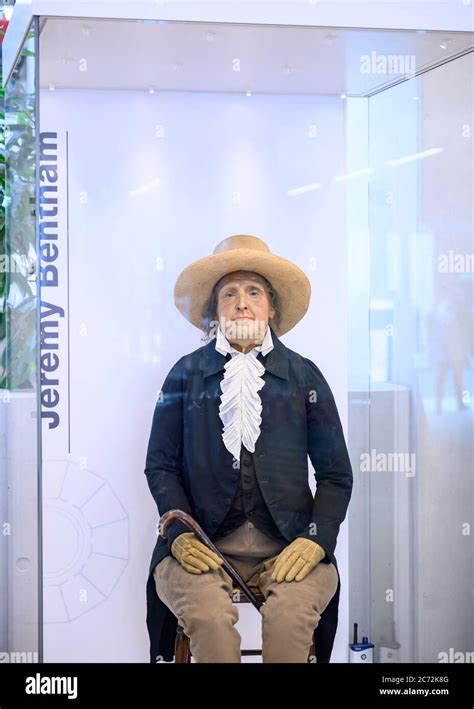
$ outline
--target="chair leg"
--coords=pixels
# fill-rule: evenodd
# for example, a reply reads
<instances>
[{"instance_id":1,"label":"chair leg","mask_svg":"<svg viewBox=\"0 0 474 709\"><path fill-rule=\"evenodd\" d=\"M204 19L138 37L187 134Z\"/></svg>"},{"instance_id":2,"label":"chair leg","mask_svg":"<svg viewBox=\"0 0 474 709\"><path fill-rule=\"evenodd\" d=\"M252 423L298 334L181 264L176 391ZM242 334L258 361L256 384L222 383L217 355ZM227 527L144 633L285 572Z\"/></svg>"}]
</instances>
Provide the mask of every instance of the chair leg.
<instances>
[{"instance_id":1,"label":"chair leg","mask_svg":"<svg viewBox=\"0 0 474 709\"><path fill-rule=\"evenodd\" d=\"M315 634L313 634L313 639L310 648L308 658L308 663L316 663L316 651L315 638Z\"/></svg>"},{"instance_id":2,"label":"chair leg","mask_svg":"<svg viewBox=\"0 0 474 709\"><path fill-rule=\"evenodd\" d=\"M178 623L175 641L175 663L191 663L191 658L189 638L185 634L183 629Z\"/></svg>"}]
</instances>

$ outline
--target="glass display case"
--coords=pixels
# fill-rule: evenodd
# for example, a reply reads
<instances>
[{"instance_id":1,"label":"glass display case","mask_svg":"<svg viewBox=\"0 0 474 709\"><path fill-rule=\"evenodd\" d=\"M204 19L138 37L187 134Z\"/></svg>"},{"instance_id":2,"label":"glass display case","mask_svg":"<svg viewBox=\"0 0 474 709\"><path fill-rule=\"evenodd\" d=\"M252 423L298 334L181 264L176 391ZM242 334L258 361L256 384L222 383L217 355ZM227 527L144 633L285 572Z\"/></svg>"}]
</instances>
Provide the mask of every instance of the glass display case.
<instances>
[{"instance_id":1,"label":"glass display case","mask_svg":"<svg viewBox=\"0 0 474 709\"><path fill-rule=\"evenodd\" d=\"M473 50L471 33L174 21L36 17L5 86L6 158L6 268L1 305L3 467L1 523L10 525L1 542L2 651L36 651L46 662L148 661L144 589L159 518L142 473L154 404L168 370L183 355L203 345L198 332L176 310L172 293L178 273L231 234L254 234L306 272L312 284L311 306L305 318L282 341L318 364L331 386L344 427L354 472L353 496L337 547L341 587L339 625L332 660L346 663L353 622L375 645L375 662L438 662L472 650L474 639L472 513L474 490L472 463L472 272L472 104ZM259 643L258 619L251 608L242 608L239 624L244 644Z\"/></svg>"}]
</instances>

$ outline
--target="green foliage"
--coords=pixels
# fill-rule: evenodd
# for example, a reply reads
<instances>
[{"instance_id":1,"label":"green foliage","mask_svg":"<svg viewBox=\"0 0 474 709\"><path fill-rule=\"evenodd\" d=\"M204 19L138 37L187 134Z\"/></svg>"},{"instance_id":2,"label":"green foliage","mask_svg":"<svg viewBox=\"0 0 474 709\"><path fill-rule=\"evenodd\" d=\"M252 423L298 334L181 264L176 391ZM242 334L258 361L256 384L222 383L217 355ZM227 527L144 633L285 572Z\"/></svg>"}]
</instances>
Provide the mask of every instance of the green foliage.
<instances>
[{"instance_id":1,"label":"green foliage","mask_svg":"<svg viewBox=\"0 0 474 709\"><path fill-rule=\"evenodd\" d=\"M30 50L23 49L17 68L8 83L7 91L0 90L0 320L0 389L22 390L35 388L36 357L36 296L37 290L35 232L35 148L34 96L26 92L25 69L28 61L30 71L34 55Z\"/></svg>"}]
</instances>

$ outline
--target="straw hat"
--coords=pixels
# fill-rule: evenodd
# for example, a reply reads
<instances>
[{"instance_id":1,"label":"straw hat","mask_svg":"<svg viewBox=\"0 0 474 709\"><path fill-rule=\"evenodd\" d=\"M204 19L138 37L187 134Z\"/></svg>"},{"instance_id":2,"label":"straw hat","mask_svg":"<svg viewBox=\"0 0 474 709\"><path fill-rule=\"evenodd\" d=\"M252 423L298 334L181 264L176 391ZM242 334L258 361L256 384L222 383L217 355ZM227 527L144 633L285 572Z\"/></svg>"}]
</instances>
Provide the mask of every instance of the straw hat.
<instances>
[{"instance_id":1,"label":"straw hat","mask_svg":"<svg viewBox=\"0 0 474 709\"><path fill-rule=\"evenodd\" d=\"M255 272L265 277L272 285L279 295L281 307L280 327L270 321L271 326L278 337L287 332L300 321L308 309L311 293L311 287L309 279L301 269L291 262L270 252L266 243L257 237L248 235L234 235L223 240L216 246L212 255L203 258L191 264L178 277L174 291L174 298L176 306L186 319L201 330L206 331L206 324L202 318L203 306L210 295L214 286L221 277L235 271L246 270Z\"/></svg>"}]
</instances>

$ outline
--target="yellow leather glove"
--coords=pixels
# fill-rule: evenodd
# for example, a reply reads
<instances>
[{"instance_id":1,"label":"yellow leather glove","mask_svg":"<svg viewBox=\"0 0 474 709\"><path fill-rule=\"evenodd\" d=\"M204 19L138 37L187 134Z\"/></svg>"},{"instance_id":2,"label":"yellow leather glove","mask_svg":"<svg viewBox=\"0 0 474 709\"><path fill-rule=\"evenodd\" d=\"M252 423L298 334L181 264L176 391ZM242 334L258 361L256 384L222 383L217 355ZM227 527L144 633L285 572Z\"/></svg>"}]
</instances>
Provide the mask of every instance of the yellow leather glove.
<instances>
[{"instance_id":1,"label":"yellow leather glove","mask_svg":"<svg viewBox=\"0 0 474 709\"><path fill-rule=\"evenodd\" d=\"M284 580L289 582L294 580L299 581L305 578L308 574L325 556L325 550L317 543L302 537L298 537L281 551L275 562L271 578L279 583Z\"/></svg>"},{"instance_id":2,"label":"yellow leather glove","mask_svg":"<svg viewBox=\"0 0 474 709\"><path fill-rule=\"evenodd\" d=\"M173 542L171 546L171 553L175 558L183 567L187 572L195 574L200 574L211 569L216 570L224 561L205 545L199 541L193 532L187 532L179 535Z\"/></svg>"}]
</instances>

